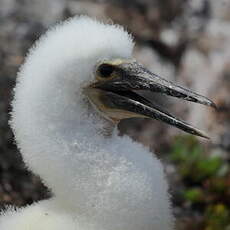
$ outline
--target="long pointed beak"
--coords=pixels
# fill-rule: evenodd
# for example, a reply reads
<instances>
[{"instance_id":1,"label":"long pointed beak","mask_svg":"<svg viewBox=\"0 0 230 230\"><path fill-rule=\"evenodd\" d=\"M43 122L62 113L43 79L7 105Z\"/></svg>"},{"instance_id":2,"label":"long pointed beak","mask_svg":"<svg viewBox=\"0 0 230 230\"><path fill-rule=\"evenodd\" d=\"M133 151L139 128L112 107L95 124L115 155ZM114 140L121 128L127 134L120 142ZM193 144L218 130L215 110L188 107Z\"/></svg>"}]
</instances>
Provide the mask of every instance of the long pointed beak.
<instances>
[{"instance_id":1,"label":"long pointed beak","mask_svg":"<svg viewBox=\"0 0 230 230\"><path fill-rule=\"evenodd\" d=\"M157 119L183 130L188 133L206 138L209 138L202 131L179 119L167 112L161 109L153 103L132 91L135 90L144 90L163 94L202 104L216 108L216 105L209 99L192 91L179 86L158 76L146 69L141 65L134 61L132 62L125 62L117 65L114 71L114 77L111 79L93 84L93 88L97 89L100 96L100 100L106 108L109 108L114 111L130 111L130 117L144 117Z\"/></svg>"}]
</instances>

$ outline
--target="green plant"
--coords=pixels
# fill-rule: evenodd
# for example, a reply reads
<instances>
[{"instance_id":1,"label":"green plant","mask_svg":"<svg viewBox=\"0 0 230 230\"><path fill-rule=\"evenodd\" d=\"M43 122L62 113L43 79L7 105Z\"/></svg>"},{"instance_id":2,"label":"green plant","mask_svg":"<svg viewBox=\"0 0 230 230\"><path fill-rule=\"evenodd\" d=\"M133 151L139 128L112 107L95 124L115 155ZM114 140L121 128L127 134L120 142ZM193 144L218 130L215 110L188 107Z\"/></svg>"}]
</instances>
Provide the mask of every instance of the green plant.
<instances>
[{"instance_id":1,"label":"green plant","mask_svg":"<svg viewBox=\"0 0 230 230\"><path fill-rule=\"evenodd\" d=\"M179 172L184 179L188 179L194 183L198 183L205 179L213 176L217 174L223 163L223 161L220 157L216 156L210 156L205 153L204 149L200 143L199 143L195 137L180 136L176 138L172 147L171 155L171 159L177 164Z\"/></svg>"},{"instance_id":2,"label":"green plant","mask_svg":"<svg viewBox=\"0 0 230 230\"><path fill-rule=\"evenodd\" d=\"M201 218L199 224L195 224L191 223L190 229L195 230L230 230L230 174L229 163L219 156L215 156L207 153L207 149L204 148L195 137L189 136L177 136L172 145L170 153L170 159L174 162L177 167L179 175L184 186L184 191L182 191L182 196L185 202L189 202L191 208L196 209L196 212L200 214Z\"/></svg>"}]
</instances>

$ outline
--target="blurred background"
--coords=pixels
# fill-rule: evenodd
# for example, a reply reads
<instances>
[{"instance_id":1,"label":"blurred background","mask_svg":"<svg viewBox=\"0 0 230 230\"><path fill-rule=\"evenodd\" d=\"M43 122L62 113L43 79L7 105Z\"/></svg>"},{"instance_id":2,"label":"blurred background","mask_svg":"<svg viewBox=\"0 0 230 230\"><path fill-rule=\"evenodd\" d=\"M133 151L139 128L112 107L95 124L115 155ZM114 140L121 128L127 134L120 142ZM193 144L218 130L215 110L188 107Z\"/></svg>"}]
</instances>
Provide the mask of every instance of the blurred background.
<instances>
[{"instance_id":1,"label":"blurred background","mask_svg":"<svg viewBox=\"0 0 230 230\"><path fill-rule=\"evenodd\" d=\"M176 82L212 99L218 106L218 111L203 106L166 97L160 97L156 94L151 99L166 107L175 114L203 130L211 137L209 141L187 135L176 129L156 121L140 119L134 119L121 122L119 128L121 135L126 134L147 146L162 160L170 185L170 191L172 195L173 211L176 218L176 230L230 230L230 78L230 0L224 0L94 0L85 1L67 0L0 0L0 209L4 209L5 205L13 204L19 207L51 196L49 190L43 185L38 177L28 172L24 165L14 142L12 132L8 125L10 103L18 69L22 63L27 52L36 39L50 27L57 22L75 15L85 14L109 23L114 22L122 25L133 34L136 42L134 54L137 60L145 65L155 73L163 77Z\"/></svg>"}]
</instances>

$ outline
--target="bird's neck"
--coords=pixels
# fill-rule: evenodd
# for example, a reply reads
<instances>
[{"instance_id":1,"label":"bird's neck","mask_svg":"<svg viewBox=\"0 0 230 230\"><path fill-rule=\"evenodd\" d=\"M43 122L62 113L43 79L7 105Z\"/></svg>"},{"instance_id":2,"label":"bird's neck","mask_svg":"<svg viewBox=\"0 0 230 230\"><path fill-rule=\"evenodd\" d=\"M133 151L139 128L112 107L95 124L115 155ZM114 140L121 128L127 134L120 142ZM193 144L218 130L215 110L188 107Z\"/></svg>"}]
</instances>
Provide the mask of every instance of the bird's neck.
<instances>
[{"instance_id":1,"label":"bird's neck","mask_svg":"<svg viewBox=\"0 0 230 230\"><path fill-rule=\"evenodd\" d=\"M37 98L34 98L33 103L28 105L26 99L20 103L20 107L24 107L24 110L17 111L17 120L13 120L16 126L21 126L16 128L16 138L24 160L31 170L40 176L47 186L51 189L53 193L60 201L73 208L82 210L87 209L91 202L88 197L92 197L90 194L100 189L100 185L96 184L98 180L97 172L101 167L105 167L103 162L104 154L103 150L109 138L107 135L110 129L110 123L96 113L83 95L66 95L66 97L76 97L76 101L66 98L62 98L56 99L57 95L49 93L52 92L48 90L41 94L36 93ZM43 104L46 100L50 100L49 107ZM85 201L89 201L88 205Z\"/></svg>"}]
</instances>

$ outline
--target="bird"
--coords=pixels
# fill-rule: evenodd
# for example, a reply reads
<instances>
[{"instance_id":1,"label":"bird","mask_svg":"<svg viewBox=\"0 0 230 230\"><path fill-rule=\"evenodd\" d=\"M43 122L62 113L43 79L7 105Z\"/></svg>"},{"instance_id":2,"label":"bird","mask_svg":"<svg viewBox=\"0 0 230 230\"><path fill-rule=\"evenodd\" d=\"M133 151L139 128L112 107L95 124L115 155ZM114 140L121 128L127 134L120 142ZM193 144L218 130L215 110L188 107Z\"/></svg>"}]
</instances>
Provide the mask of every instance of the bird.
<instances>
[{"instance_id":1,"label":"bird","mask_svg":"<svg viewBox=\"0 0 230 230\"><path fill-rule=\"evenodd\" d=\"M52 197L21 208L10 207L0 215L0 230L38 230L42 229L53 230L141 230L172 230L174 226L174 221L168 189L168 185L161 161L145 147L126 136L118 135L117 125L121 120L135 117L161 120L186 132L203 137L207 137L203 132L170 114L139 94L140 90L172 96L214 107L214 103L207 98L175 84L151 72L136 61L132 55L134 44L133 37L121 26L111 23L107 24L85 16L75 16L51 28L36 42L27 55L24 63L18 72L12 105L10 125L14 133L15 139L24 161L28 169L40 177L42 181L52 191Z\"/></svg>"}]
</instances>

